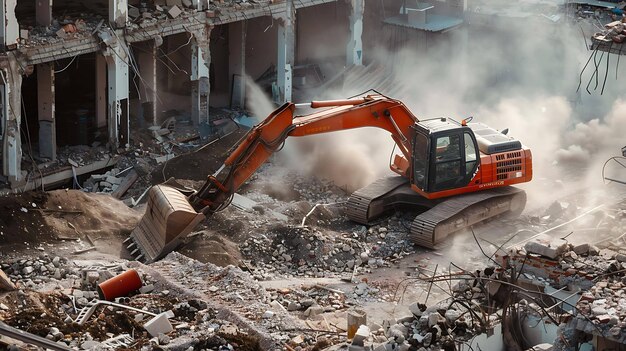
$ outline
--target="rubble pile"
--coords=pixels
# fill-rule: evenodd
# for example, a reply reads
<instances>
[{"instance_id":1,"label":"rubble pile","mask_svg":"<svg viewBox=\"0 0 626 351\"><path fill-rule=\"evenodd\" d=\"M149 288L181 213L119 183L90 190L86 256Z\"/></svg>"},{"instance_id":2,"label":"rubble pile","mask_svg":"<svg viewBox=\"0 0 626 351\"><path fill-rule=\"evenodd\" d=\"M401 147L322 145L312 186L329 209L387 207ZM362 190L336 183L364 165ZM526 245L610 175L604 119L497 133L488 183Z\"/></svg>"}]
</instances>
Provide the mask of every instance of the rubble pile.
<instances>
[{"instance_id":1,"label":"rubble pile","mask_svg":"<svg viewBox=\"0 0 626 351\"><path fill-rule=\"evenodd\" d=\"M75 348L90 349L100 349L108 346L138 349L147 346L153 347L167 345L174 348L183 349L196 346L202 348L246 349L258 344L258 338L249 334L230 322L217 318L217 311L209 306L204 301L154 287L159 284L148 274L142 274L143 288L129 297L116 298L114 302L104 301L95 287L102 282L128 269L127 263L103 265L87 261L73 261L56 256L52 257L44 254L37 259L28 260L24 259L3 263L2 268L18 289L0 298L0 317L8 324Z\"/></svg>"},{"instance_id":2,"label":"rubble pile","mask_svg":"<svg viewBox=\"0 0 626 351\"><path fill-rule=\"evenodd\" d=\"M295 276L310 277L320 277L325 276L340 277L346 274L350 275L360 267L362 272L368 272L378 267L384 267L414 250L410 245L404 228L390 232L387 227L374 227L367 230L364 226L355 232L342 234L316 228L292 226L273 229L261 236L250 238L241 245L241 251L244 256L250 259L256 279L263 280L279 277L291 277ZM266 254L271 251L271 255Z\"/></svg>"},{"instance_id":3,"label":"rubble pile","mask_svg":"<svg viewBox=\"0 0 626 351\"><path fill-rule=\"evenodd\" d=\"M605 337L616 341L622 344L626 343L626 295L624 287L626 286L626 277L622 277L618 279L604 279L598 282L588 290L583 293L576 306L579 313L576 318L571 321L569 327L587 333L592 334L596 333Z\"/></svg>"},{"instance_id":4,"label":"rubble pile","mask_svg":"<svg viewBox=\"0 0 626 351\"><path fill-rule=\"evenodd\" d=\"M614 21L605 25L603 31L595 33L593 36L593 40L603 43L623 43L626 38L626 25L624 22L626 19Z\"/></svg>"},{"instance_id":5,"label":"rubble pile","mask_svg":"<svg viewBox=\"0 0 626 351\"><path fill-rule=\"evenodd\" d=\"M61 17L54 18L51 25L47 27L37 26L33 27L29 27L21 32L21 45L26 48L56 43L68 39L74 39L89 38L97 31L104 27L108 27L108 23L105 21L105 17L98 14L90 13L75 13L73 14L66 14Z\"/></svg>"}]
</instances>

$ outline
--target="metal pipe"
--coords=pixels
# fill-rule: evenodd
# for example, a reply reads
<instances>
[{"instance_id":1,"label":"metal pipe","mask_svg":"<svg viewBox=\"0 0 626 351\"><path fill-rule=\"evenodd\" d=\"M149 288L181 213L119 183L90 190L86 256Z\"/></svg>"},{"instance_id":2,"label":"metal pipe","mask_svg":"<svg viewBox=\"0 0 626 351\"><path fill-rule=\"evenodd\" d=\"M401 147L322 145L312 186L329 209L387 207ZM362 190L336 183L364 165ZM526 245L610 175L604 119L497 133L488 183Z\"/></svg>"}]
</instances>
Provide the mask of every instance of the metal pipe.
<instances>
[{"instance_id":1,"label":"metal pipe","mask_svg":"<svg viewBox=\"0 0 626 351\"><path fill-rule=\"evenodd\" d=\"M72 349L65 345L50 340L7 325L0 321L0 334L29 344L34 345L47 349L59 351L71 351Z\"/></svg>"},{"instance_id":2,"label":"metal pipe","mask_svg":"<svg viewBox=\"0 0 626 351\"><path fill-rule=\"evenodd\" d=\"M313 101L310 103L310 107L313 108L331 107L356 105L364 103L367 100L364 98L361 98L357 99L336 100L320 101Z\"/></svg>"}]
</instances>

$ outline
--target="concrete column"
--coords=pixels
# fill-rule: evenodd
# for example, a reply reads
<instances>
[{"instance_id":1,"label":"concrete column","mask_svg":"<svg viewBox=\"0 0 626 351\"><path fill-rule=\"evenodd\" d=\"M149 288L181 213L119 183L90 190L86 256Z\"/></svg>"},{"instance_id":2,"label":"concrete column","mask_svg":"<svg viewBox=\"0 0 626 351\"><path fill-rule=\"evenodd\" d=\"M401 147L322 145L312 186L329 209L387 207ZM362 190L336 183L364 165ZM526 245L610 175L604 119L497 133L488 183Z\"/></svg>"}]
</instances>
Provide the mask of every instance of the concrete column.
<instances>
[{"instance_id":1,"label":"concrete column","mask_svg":"<svg viewBox=\"0 0 626 351\"><path fill-rule=\"evenodd\" d=\"M128 20L128 0L109 0L109 22L113 28L121 28L125 27L126 23Z\"/></svg>"},{"instance_id":2,"label":"concrete column","mask_svg":"<svg viewBox=\"0 0 626 351\"><path fill-rule=\"evenodd\" d=\"M140 101L142 108L144 121L151 123L153 125L158 125L156 96L157 82L157 47L154 41L151 41L144 44L136 44L141 47L137 52L137 58L141 79L139 86Z\"/></svg>"},{"instance_id":3,"label":"concrete column","mask_svg":"<svg viewBox=\"0 0 626 351\"><path fill-rule=\"evenodd\" d=\"M36 24L42 26L47 27L51 25L52 21L52 10L53 0L36 0Z\"/></svg>"},{"instance_id":4,"label":"concrete column","mask_svg":"<svg viewBox=\"0 0 626 351\"><path fill-rule=\"evenodd\" d=\"M2 156L3 168L3 173L9 180L13 188L24 180L24 175L21 169L22 149L20 133L21 117L21 96L22 74L13 52L9 52L7 56L7 66L0 71L2 75L1 98L2 106L1 110L3 122L3 152Z\"/></svg>"},{"instance_id":5,"label":"concrete column","mask_svg":"<svg viewBox=\"0 0 626 351\"><path fill-rule=\"evenodd\" d=\"M128 56L126 50L121 46L125 43L118 43L110 47L106 56L108 93L107 100L107 117L109 145L114 150L120 147L124 147L129 141L129 104L128 100L129 94L129 75Z\"/></svg>"},{"instance_id":6,"label":"concrete column","mask_svg":"<svg viewBox=\"0 0 626 351\"><path fill-rule=\"evenodd\" d=\"M230 90L232 95L231 102L231 107L238 107L243 108L245 105L245 90L246 84L245 61L246 45L247 21L240 21L229 24L229 66Z\"/></svg>"},{"instance_id":7,"label":"concrete column","mask_svg":"<svg viewBox=\"0 0 626 351\"><path fill-rule=\"evenodd\" d=\"M192 0L192 4L196 9L200 11L208 9L208 0Z\"/></svg>"},{"instance_id":8,"label":"concrete column","mask_svg":"<svg viewBox=\"0 0 626 351\"><path fill-rule=\"evenodd\" d=\"M44 63L36 66L37 72L37 89L38 109L39 131L39 153L40 157L48 158L52 160L56 160L56 148L55 107L55 95L54 72L53 64L49 63Z\"/></svg>"},{"instance_id":9,"label":"concrete column","mask_svg":"<svg viewBox=\"0 0 626 351\"><path fill-rule=\"evenodd\" d=\"M107 89L108 91L107 82L107 62L105 56L99 53L96 53L95 73L96 75L95 84L96 100L95 111L97 128L102 128L107 126Z\"/></svg>"},{"instance_id":10,"label":"concrete column","mask_svg":"<svg viewBox=\"0 0 626 351\"><path fill-rule=\"evenodd\" d=\"M278 53L276 69L277 69L277 83L278 93L275 97L276 102L280 104L292 100L292 70L294 65L295 23L295 8L293 5L293 0L286 0L286 12L279 17L278 24Z\"/></svg>"},{"instance_id":11,"label":"concrete column","mask_svg":"<svg viewBox=\"0 0 626 351\"><path fill-rule=\"evenodd\" d=\"M363 47L362 43L363 21L363 17L365 1L363 0L351 0L352 11L349 18L350 24L350 36L347 48L347 65L362 65L362 55Z\"/></svg>"},{"instance_id":12,"label":"concrete column","mask_svg":"<svg viewBox=\"0 0 626 351\"><path fill-rule=\"evenodd\" d=\"M15 8L17 4L17 0L3 0L0 4L0 44L5 48L11 48L16 47L19 36L19 27L17 19L15 15Z\"/></svg>"},{"instance_id":13,"label":"concrete column","mask_svg":"<svg viewBox=\"0 0 626 351\"><path fill-rule=\"evenodd\" d=\"M193 33L191 63L191 74L190 79L192 83L192 92L191 97L192 101L191 114L194 125L210 127L209 120L209 98L210 92L209 71L209 67L211 60L209 42L210 44L210 37L211 27L207 26L205 29ZM210 133L209 129L206 133Z\"/></svg>"}]
</instances>

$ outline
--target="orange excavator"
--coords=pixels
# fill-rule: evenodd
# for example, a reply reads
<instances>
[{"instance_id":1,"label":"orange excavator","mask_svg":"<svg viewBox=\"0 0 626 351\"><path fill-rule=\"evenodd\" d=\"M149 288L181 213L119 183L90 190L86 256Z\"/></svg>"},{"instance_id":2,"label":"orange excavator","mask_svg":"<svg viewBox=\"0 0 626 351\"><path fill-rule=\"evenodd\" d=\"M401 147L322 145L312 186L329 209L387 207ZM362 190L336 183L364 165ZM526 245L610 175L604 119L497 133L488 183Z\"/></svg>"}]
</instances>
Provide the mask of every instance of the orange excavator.
<instances>
[{"instance_id":1,"label":"orange excavator","mask_svg":"<svg viewBox=\"0 0 626 351\"><path fill-rule=\"evenodd\" d=\"M367 224L389 211L402 207L417 207L423 211L411 222L410 235L415 243L431 249L452 233L489 218L508 212L522 213L527 198L523 191L509 185L531 181L532 175L532 152L517 140L480 123L459 122L444 118L418 120L402 102L379 94L370 95L345 100L317 101L305 104L285 103L249 132L230 153L218 171L208 177L203 186L197 191L180 186L174 180L150 188L145 215L125 243L133 256L141 261L151 262L159 259L176 248L200 221L225 208L240 187L273 153L280 149L287 137L298 137L364 127L375 127L389 131L400 152L394 158L389 168L398 176L385 177L353 193L346 204L346 213L350 220L363 224ZM296 115L296 110L304 107L321 110L310 114Z\"/></svg>"}]
</instances>

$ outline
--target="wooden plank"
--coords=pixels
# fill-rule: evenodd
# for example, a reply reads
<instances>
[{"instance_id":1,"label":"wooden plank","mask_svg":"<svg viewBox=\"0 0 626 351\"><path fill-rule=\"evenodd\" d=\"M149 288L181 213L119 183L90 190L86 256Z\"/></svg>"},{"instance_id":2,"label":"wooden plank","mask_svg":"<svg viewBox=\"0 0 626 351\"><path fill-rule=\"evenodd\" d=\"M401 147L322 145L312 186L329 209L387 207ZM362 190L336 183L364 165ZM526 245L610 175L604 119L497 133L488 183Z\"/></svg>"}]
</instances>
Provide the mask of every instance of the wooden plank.
<instances>
[{"instance_id":1,"label":"wooden plank","mask_svg":"<svg viewBox=\"0 0 626 351\"><path fill-rule=\"evenodd\" d=\"M134 183L138 178L138 176L137 172L133 169L125 176L120 184L116 190L112 192L111 196L115 198L120 199Z\"/></svg>"}]
</instances>

